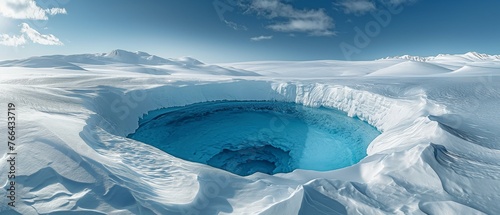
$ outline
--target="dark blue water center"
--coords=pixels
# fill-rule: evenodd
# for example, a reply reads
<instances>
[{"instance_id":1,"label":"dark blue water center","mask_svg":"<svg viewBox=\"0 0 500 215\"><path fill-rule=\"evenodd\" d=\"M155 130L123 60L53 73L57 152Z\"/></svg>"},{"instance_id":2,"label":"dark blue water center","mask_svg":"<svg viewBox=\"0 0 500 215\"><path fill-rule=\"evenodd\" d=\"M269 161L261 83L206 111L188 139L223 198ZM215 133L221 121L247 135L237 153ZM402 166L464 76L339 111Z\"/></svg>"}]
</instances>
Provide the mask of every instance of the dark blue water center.
<instances>
[{"instance_id":1,"label":"dark blue water center","mask_svg":"<svg viewBox=\"0 0 500 215\"><path fill-rule=\"evenodd\" d=\"M366 150L370 142L380 134L375 128L356 118L349 117L343 112L332 109L307 107L293 103L265 101L220 101L193 104L181 107L164 108L150 112L139 121L139 128L128 137L151 145L179 158L212 166L240 175L246 176L258 172L270 174L291 172L295 169L303 169L323 171L337 169L353 165L366 156Z\"/></svg>"}]
</instances>

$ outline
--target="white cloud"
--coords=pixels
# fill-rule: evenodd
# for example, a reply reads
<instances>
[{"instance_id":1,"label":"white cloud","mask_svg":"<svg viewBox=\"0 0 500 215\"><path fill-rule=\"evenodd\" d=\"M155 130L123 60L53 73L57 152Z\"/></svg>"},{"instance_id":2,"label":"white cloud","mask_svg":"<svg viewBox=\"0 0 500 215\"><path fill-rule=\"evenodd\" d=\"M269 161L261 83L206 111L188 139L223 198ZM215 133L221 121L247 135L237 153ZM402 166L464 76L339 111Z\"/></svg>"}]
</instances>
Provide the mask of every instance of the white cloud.
<instances>
[{"instance_id":1,"label":"white cloud","mask_svg":"<svg viewBox=\"0 0 500 215\"><path fill-rule=\"evenodd\" d=\"M253 41L269 40L273 38L273 36L265 36L261 35L263 36L253 37L249 39Z\"/></svg>"},{"instance_id":2,"label":"white cloud","mask_svg":"<svg viewBox=\"0 0 500 215\"><path fill-rule=\"evenodd\" d=\"M291 20L287 22L283 23L274 24L267 27L276 31L289 32L309 32L310 35L317 36L330 36L335 34L331 31L327 29L329 24L328 20L320 20L302 19L298 19L296 20Z\"/></svg>"},{"instance_id":3,"label":"white cloud","mask_svg":"<svg viewBox=\"0 0 500 215\"><path fill-rule=\"evenodd\" d=\"M47 20L48 19L47 15L66 14L66 10L63 8L53 8L43 9L36 4L35 0L0 0L0 15L8 18L17 19Z\"/></svg>"},{"instance_id":4,"label":"white cloud","mask_svg":"<svg viewBox=\"0 0 500 215\"><path fill-rule=\"evenodd\" d=\"M26 44L26 40L24 36L25 35L14 36L16 35L12 36L5 34L0 34L0 45L9 46L17 46Z\"/></svg>"},{"instance_id":5,"label":"white cloud","mask_svg":"<svg viewBox=\"0 0 500 215\"><path fill-rule=\"evenodd\" d=\"M286 21L279 21L266 27L276 31L287 32L301 32L308 33L315 36L330 36L335 34L332 30L334 26L333 19L326 14L324 10L320 9L316 10L312 9L308 10L301 10L293 8L291 5L283 3L279 0L253 0L249 6L249 11L255 11L257 14L272 20L283 19Z\"/></svg>"},{"instance_id":6,"label":"white cloud","mask_svg":"<svg viewBox=\"0 0 500 215\"><path fill-rule=\"evenodd\" d=\"M17 46L26 44L27 42L26 38L28 38L31 42L43 45L64 45L58 38L51 34L44 35L32 28L26 23L22 23L21 26L21 34L17 36L15 35L0 34L0 45L9 46Z\"/></svg>"},{"instance_id":7,"label":"white cloud","mask_svg":"<svg viewBox=\"0 0 500 215\"><path fill-rule=\"evenodd\" d=\"M51 34L45 35L39 33L39 32L32 28L26 23L22 23L21 26L22 26L21 33L22 33L28 37L33 43L36 43L44 45L63 45L63 44L58 38Z\"/></svg>"},{"instance_id":8,"label":"white cloud","mask_svg":"<svg viewBox=\"0 0 500 215\"><path fill-rule=\"evenodd\" d=\"M344 8L344 12L348 14L352 14L361 15L374 10L376 9L374 2L373 2L369 0L344 0L337 5L339 5Z\"/></svg>"}]
</instances>

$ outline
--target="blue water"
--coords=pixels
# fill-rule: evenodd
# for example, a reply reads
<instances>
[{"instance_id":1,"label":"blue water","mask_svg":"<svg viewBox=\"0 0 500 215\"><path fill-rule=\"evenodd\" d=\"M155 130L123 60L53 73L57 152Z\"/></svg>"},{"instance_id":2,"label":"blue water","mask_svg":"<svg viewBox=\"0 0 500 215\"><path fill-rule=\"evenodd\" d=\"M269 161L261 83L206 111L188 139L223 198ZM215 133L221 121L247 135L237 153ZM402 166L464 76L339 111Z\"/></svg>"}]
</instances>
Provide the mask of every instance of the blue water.
<instances>
[{"instance_id":1,"label":"blue water","mask_svg":"<svg viewBox=\"0 0 500 215\"><path fill-rule=\"evenodd\" d=\"M139 128L128 137L151 145L179 158L212 166L240 175L244 176L259 172L270 174L291 172L295 169L304 169L322 171L333 170L353 165L365 157L367 147L372 140L380 134L375 128L356 118L349 117L343 112L332 109L307 107L293 103L265 101L220 101L193 104L188 106L167 108L151 111L139 121Z\"/></svg>"}]
</instances>

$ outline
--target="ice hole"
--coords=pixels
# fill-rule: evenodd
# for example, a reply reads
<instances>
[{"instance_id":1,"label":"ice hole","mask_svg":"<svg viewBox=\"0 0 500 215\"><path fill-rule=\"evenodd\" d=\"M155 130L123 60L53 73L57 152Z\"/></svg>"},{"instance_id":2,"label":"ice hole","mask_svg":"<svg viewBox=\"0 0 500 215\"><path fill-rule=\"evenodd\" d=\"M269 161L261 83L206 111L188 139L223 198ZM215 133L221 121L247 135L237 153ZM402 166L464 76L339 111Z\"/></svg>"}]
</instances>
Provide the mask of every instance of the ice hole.
<instances>
[{"instance_id":1,"label":"ice hole","mask_svg":"<svg viewBox=\"0 0 500 215\"><path fill-rule=\"evenodd\" d=\"M268 174L287 173L297 169L303 169L321 171L333 170L353 165L366 156L366 150L370 142L380 134L374 127L356 118L349 117L343 112L333 109L323 107L315 108L293 103L269 101L218 101L200 103L179 107L170 107L151 111L140 120L138 129L128 137L151 145L181 159L205 164L244 176L259 172Z\"/></svg>"}]
</instances>

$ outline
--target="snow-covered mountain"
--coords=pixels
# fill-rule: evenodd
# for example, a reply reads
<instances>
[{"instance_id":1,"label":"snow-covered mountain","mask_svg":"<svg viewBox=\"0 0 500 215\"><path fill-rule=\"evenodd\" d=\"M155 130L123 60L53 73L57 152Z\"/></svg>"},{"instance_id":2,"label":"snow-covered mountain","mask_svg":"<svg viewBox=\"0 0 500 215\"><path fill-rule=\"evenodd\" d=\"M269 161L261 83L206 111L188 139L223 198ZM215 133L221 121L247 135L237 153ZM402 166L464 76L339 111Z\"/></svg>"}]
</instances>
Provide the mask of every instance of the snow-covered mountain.
<instances>
[{"instance_id":1,"label":"snow-covered mountain","mask_svg":"<svg viewBox=\"0 0 500 215\"><path fill-rule=\"evenodd\" d=\"M385 59L399 59L415 61L421 62L451 60L460 60L473 62L484 61L500 61L500 55L493 55L483 54L475 52L468 52L464 54L440 54L436 56L430 56L426 57L418 56L406 55L390 57L382 58Z\"/></svg>"},{"instance_id":2,"label":"snow-covered mountain","mask_svg":"<svg viewBox=\"0 0 500 215\"><path fill-rule=\"evenodd\" d=\"M116 50L106 54L62 55L39 57L0 63L0 101L3 113L0 122L7 132L7 103L15 104L16 208L8 206L8 171L11 167L7 145L0 147L0 179L4 180L0 192L0 214L174 214L469 214L500 214L500 114L500 63L497 57L470 53L463 55L440 55L426 61L411 57L358 62L338 61L317 61L295 62L285 61L245 62L214 65L204 64L192 58L165 59L144 53ZM364 159L342 160L353 165L344 168L327 171L298 170L271 175L260 173L241 176L201 163L187 161L140 141L128 138L145 120L162 119L150 125L165 137L171 134L184 140L205 135L224 142L209 160L225 166L224 160L233 158L241 162L251 159L287 157L287 139L307 143L301 150L289 157L317 159L348 159L353 152L348 146L336 151L331 145L344 140L325 135L324 131L335 132L349 119L336 121L312 111L304 113L300 106L322 109L335 109L344 117L368 123L377 135L363 150ZM217 124L196 124L196 117L203 117L223 109L235 111L256 109L252 106L204 106L184 107L210 101L266 101L265 110L278 109L278 115L267 115L263 112L229 117L219 116ZM265 141L239 141L238 124L250 120L260 121L261 135L253 133L253 124L245 124L251 137L268 137L270 132L281 132L280 145L267 154L260 151L268 148ZM189 156L204 156L199 149L181 141L178 150ZM282 118L300 113L311 124L297 124ZM185 133L174 130L162 130L170 124L182 127ZM174 108L181 114L165 114L163 108ZM355 140L364 135L336 134ZM257 160L271 169L276 162ZM207 146L203 140L197 139L199 148ZM154 132L140 135L156 139ZM224 129L219 136L208 131ZM198 126L192 131L186 125L191 123ZM289 105L273 106L276 101ZM306 162L298 166L309 166L315 164ZM328 146L331 153L320 150ZM253 144L260 147L247 148Z\"/></svg>"},{"instance_id":3,"label":"snow-covered mountain","mask_svg":"<svg viewBox=\"0 0 500 215\"><path fill-rule=\"evenodd\" d=\"M33 65L37 65L37 61L46 61L46 63L39 66L50 66L50 61L57 62L61 62L78 64L101 65L117 63L132 64L155 65L179 65L183 64L194 65L200 65L204 63L188 57L184 57L179 59L166 59L140 51L132 52L118 49L110 51L109 53L86 54L70 55L57 55L36 57L32 57L27 59L7 61L0 62L0 65L7 65L14 66L17 64L24 65L21 63L34 61Z\"/></svg>"},{"instance_id":4,"label":"snow-covered mountain","mask_svg":"<svg viewBox=\"0 0 500 215\"><path fill-rule=\"evenodd\" d=\"M95 58L100 59L108 59L115 62L125 63L132 64L144 64L151 65L172 64L176 62L169 60L153 55L151 55L147 53L138 51L136 52L131 52L123 50L118 49L111 51L111 52L99 55L95 55Z\"/></svg>"},{"instance_id":5,"label":"snow-covered mountain","mask_svg":"<svg viewBox=\"0 0 500 215\"><path fill-rule=\"evenodd\" d=\"M420 62L425 62L430 60L434 58L435 57L425 57L417 56L407 55L403 55L401 56L397 56L382 58L383 59L397 59L408 60Z\"/></svg>"},{"instance_id":6,"label":"snow-covered mountain","mask_svg":"<svg viewBox=\"0 0 500 215\"><path fill-rule=\"evenodd\" d=\"M0 61L0 67L17 67L40 68L62 69L75 70L98 70L99 66L103 70L117 70L156 75L163 75L176 73L176 71L181 71L195 73L200 73L218 75L247 76L253 76L258 74L240 69L222 67L215 65L207 65L198 60L190 57L172 58L167 59L163 58L143 52L138 51L133 52L117 49L107 53L88 54L66 55L61 55L41 56L18 60Z\"/></svg>"}]
</instances>

